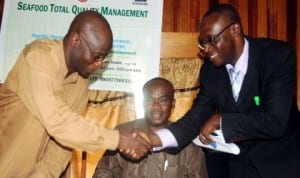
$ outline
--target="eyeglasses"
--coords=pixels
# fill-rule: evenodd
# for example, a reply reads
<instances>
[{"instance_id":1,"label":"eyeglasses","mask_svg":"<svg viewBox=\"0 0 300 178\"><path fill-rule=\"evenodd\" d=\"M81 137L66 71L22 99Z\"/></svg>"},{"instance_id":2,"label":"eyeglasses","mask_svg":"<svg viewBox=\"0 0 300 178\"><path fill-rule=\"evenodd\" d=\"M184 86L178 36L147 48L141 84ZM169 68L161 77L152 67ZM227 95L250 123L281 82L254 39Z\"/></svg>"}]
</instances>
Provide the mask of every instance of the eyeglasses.
<instances>
[{"instance_id":1,"label":"eyeglasses","mask_svg":"<svg viewBox=\"0 0 300 178\"><path fill-rule=\"evenodd\" d=\"M80 39L84 42L88 49L90 53L90 54L95 62L98 61L103 61L104 63L105 59L105 56L97 56L93 55L96 53L94 52L93 52L85 39L82 35L79 34L81 33L76 33L78 34Z\"/></svg>"},{"instance_id":2,"label":"eyeglasses","mask_svg":"<svg viewBox=\"0 0 300 178\"><path fill-rule=\"evenodd\" d=\"M198 46L200 49L204 49L208 47L208 45L214 45L212 46L216 45L221 34L227 30L231 25L235 24L235 22L233 22L229 24L221 30L218 34L210 36L208 39L209 40L200 40Z\"/></svg>"}]
</instances>

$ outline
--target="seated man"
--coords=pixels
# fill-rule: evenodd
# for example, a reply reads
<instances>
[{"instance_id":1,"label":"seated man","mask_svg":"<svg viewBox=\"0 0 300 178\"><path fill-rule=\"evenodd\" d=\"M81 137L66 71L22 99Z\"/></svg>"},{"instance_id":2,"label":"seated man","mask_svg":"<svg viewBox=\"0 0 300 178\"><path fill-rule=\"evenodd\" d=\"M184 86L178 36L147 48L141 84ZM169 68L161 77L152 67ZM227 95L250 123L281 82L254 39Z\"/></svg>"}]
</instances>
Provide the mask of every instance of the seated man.
<instances>
[{"instance_id":1,"label":"seated man","mask_svg":"<svg viewBox=\"0 0 300 178\"><path fill-rule=\"evenodd\" d=\"M138 178L142 177L157 178L169 177L174 178L192 177L195 178L208 178L207 174L204 155L201 148L191 143L185 147L182 151L177 154L170 154L163 151L150 153L138 161L132 161L124 157L118 151L107 151L104 156L99 162L94 173L93 178L105 178L109 177L112 178ZM173 85L168 80L161 78L154 78L146 83L143 88L144 100L145 118L136 120L131 122L120 125L118 129L136 129L148 132L154 132L159 129L167 127L169 123L168 119L171 113L171 110L175 103Z\"/></svg>"}]
</instances>

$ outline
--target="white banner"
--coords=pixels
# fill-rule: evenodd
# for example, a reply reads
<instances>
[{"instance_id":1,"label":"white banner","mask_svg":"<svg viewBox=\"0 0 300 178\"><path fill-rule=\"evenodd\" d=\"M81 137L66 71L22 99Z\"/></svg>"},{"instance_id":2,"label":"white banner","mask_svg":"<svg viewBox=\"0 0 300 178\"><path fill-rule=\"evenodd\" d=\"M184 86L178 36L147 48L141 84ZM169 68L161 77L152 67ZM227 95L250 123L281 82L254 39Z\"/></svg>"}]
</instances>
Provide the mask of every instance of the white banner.
<instances>
[{"instance_id":1,"label":"white banner","mask_svg":"<svg viewBox=\"0 0 300 178\"><path fill-rule=\"evenodd\" d=\"M26 44L38 38L42 38L61 39L67 32L70 23L74 16L83 11L90 10L95 10L102 14L109 22L112 28L114 38L112 51L108 56L109 60L106 64L106 68L96 71L90 78L91 82L90 89L121 91L132 92L135 94L135 98L141 100L143 84L149 79L158 75L159 68L161 31L163 0L63 0L25 0L21 1L15 0L6 0L4 4L4 10L1 28L0 39L0 83L4 82L5 78L15 62L19 54ZM137 113L138 117L143 113ZM139 102L138 106L142 106Z\"/></svg>"}]
</instances>

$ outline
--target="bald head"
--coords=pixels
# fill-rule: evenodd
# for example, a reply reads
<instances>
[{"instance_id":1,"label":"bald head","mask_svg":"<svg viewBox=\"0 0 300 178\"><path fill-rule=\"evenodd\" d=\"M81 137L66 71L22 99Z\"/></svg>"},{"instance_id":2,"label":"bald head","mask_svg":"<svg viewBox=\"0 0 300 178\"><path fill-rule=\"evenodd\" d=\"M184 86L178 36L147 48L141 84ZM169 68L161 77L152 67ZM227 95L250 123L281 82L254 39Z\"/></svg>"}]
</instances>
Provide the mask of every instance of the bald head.
<instances>
[{"instance_id":1,"label":"bald head","mask_svg":"<svg viewBox=\"0 0 300 178\"><path fill-rule=\"evenodd\" d=\"M144 98L145 118L152 131L154 131L157 129L161 128L166 127L169 118L171 114L171 111L175 104L174 94L174 90L173 86L171 82L163 78L155 78L150 80L145 84L143 88Z\"/></svg>"},{"instance_id":2,"label":"bald head","mask_svg":"<svg viewBox=\"0 0 300 178\"><path fill-rule=\"evenodd\" d=\"M147 95L147 92L148 94L150 89L154 89L155 90L159 88L163 88L163 90L167 91L167 93L171 94L168 96L174 97L174 88L172 84L169 80L163 78L157 77L158 78L154 78L148 81L144 84L143 91L144 95Z\"/></svg>"},{"instance_id":3,"label":"bald head","mask_svg":"<svg viewBox=\"0 0 300 178\"><path fill-rule=\"evenodd\" d=\"M111 28L108 26L110 26L106 19L99 13L98 12L89 10L90 11L85 11L77 15L73 20L70 25L69 32L72 31L79 32L85 27L83 26L93 24L97 25L97 24L102 26L104 28Z\"/></svg>"},{"instance_id":4,"label":"bald head","mask_svg":"<svg viewBox=\"0 0 300 178\"><path fill-rule=\"evenodd\" d=\"M90 74L103 66L103 61L110 51L112 47L113 35L109 24L105 18L99 13L95 11L84 11L76 16L71 23L68 32L65 37L63 41L64 45L64 50L65 58L68 70L67 76L74 72L76 72L84 78L88 78Z\"/></svg>"},{"instance_id":5,"label":"bald head","mask_svg":"<svg viewBox=\"0 0 300 178\"><path fill-rule=\"evenodd\" d=\"M110 45L110 49L112 45L112 33L111 28L109 24L105 18L99 13L95 11L84 11L76 16L71 23L68 32L67 36L74 32L82 34L84 34L89 37L96 38L95 40L99 41L103 39L104 37L111 41Z\"/></svg>"}]
</instances>

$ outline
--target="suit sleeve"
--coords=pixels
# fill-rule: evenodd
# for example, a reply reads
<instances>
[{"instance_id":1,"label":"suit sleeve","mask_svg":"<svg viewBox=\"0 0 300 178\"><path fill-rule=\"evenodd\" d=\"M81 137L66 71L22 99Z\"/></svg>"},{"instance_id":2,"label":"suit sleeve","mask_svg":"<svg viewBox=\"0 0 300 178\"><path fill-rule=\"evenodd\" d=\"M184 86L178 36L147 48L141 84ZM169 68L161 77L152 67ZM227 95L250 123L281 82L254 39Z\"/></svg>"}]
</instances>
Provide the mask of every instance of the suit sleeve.
<instances>
[{"instance_id":1,"label":"suit sleeve","mask_svg":"<svg viewBox=\"0 0 300 178\"><path fill-rule=\"evenodd\" d=\"M168 127L169 129L175 137L177 141L179 149L183 148L183 147L191 142L195 137L199 135L200 131L201 124L210 116L216 111L216 107L212 100L210 96L211 94L207 88L206 83L206 79L201 77L205 73L207 72L207 65L206 61L202 67L201 66L200 75L200 90L195 100L194 101L192 108L180 119L176 122L172 124Z\"/></svg>"}]
</instances>

